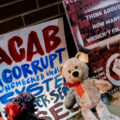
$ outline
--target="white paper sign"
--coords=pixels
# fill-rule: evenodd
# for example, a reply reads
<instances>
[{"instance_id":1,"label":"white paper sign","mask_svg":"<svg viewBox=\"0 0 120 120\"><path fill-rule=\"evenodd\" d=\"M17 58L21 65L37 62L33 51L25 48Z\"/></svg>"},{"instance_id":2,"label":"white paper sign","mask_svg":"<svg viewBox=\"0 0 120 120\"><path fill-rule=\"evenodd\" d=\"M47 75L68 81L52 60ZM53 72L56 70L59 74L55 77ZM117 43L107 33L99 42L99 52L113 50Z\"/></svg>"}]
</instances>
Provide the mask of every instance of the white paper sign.
<instances>
[{"instance_id":1,"label":"white paper sign","mask_svg":"<svg viewBox=\"0 0 120 120\"><path fill-rule=\"evenodd\" d=\"M77 108L76 108L71 111L65 110L63 102L65 97L68 91L68 87L67 89L63 84L63 79L61 75L59 70L61 65L62 64L68 59L68 55L66 45L64 32L63 21L60 17L60 19L58 19L47 22L10 33L0 36L0 109L3 114L5 105L6 105L9 101L20 93L26 91L31 93L36 97L38 108L39 108L38 115L44 119L55 120L63 119L65 120L76 113L75 111L79 109Z\"/></svg>"}]
</instances>

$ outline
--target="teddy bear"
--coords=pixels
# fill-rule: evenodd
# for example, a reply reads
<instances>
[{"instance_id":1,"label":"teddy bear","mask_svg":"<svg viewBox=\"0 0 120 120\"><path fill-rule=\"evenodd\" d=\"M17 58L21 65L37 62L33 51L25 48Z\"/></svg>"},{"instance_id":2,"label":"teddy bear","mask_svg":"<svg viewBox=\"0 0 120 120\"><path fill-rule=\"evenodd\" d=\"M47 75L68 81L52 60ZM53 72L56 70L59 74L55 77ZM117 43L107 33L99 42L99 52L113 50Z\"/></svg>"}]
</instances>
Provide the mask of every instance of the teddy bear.
<instances>
[{"instance_id":1,"label":"teddy bear","mask_svg":"<svg viewBox=\"0 0 120 120\"><path fill-rule=\"evenodd\" d=\"M89 69L87 64L88 60L88 56L84 53L80 52L78 52L75 57L73 57L69 59L61 66L60 71L62 75L65 79L66 81L65 85L69 87L69 90L65 99L64 104L67 109L71 109L75 104L76 103L80 106L82 115L84 120L120 120L120 118L117 116L110 113L107 108L105 104L104 105L101 99L101 92L99 91L105 92L109 91L112 87L111 83L107 81L94 79L89 78ZM98 118L94 114L91 110L91 109L95 108L97 113Z\"/></svg>"}]
</instances>

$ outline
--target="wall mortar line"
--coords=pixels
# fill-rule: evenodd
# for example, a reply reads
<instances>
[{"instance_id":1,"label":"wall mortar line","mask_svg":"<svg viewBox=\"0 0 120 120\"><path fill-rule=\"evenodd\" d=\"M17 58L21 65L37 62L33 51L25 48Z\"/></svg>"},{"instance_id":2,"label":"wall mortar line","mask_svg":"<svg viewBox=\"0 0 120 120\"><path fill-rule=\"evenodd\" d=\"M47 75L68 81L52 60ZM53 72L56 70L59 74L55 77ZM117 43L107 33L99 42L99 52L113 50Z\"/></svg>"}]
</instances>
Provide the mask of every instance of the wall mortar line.
<instances>
[{"instance_id":1,"label":"wall mortar line","mask_svg":"<svg viewBox=\"0 0 120 120\"><path fill-rule=\"evenodd\" d=\"M9 2L11 3L6 3L2 5L0 5L0 8L10 6L8 5L12 5L16 3L24 1L25 0L16 0L18 1Z\"/></svg>"}]
</instances>

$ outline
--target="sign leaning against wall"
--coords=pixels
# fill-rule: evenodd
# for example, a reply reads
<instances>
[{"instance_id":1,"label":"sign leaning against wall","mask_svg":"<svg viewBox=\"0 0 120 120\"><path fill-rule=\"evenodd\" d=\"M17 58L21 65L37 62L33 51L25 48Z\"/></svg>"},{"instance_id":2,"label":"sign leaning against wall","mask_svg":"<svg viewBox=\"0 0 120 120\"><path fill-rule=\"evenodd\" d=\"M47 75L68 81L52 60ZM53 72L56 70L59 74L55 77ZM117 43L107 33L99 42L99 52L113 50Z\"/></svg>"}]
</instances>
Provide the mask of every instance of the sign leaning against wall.
<instances>
[{"instance_id":1,"label":"sign leaning against wall","mask_svg":"<svg viewBox=\"0 0 120 120\"><path fill-rule=\"evenodd\" d=\"M118 0L63 0L63 3L69 23L71 30L73 34L76 45L78 49L78 51L83 51L89 54L89 65L91 69L91 71L90 75L94 78L107 80L111 82L113 86L113 89L109 91L109 95L120 90L120 1Z\"/></svg>"},{"instance_id":2,"label":"sign leaning against wall","mask_svg":"<svg viewBox=\"0 0 120 120\"><path fill-rule=\"evenodd\" d=\"M70 116L75 114L75 110L71 111L72 113L71 115L69 111L64 108L63 101L67 93L68 89L63 85L63 81L64 82L59 70L61 65L62 64L68 59L68 55L66 45L64 31L63 22L62 17L58 19L54 20L37 25L20 30L6 34L0 36L0 110L3 115L5 105L13 98L19 94L19 93L24 92L26 91L31 93L36 97L39 117L42 117L44 119L54 120L65 119L65 120L70 117Z\"/></svg>"}]
</instances>

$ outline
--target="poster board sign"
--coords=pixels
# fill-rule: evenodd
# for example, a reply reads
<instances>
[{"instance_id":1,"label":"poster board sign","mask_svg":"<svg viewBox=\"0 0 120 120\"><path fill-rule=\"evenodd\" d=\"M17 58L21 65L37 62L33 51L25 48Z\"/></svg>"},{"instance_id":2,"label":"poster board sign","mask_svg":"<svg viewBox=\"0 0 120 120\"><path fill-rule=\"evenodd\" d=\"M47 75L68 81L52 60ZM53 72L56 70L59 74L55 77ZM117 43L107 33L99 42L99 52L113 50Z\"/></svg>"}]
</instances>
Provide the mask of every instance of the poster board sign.
<instances>
[{"instance_id":1,"label":"poster board sign","mask_svg":"<svg viewBox=\"0 0 120 120\"><path fill-rule=\"evenodd\" d=\"M66 110L63 103L64 99L67 94L68 88L63 85L63 81L64 82L59 70L61 65L68 59L68 55L67 50L64 32L63 20L61 18L33 26L19 30L6 34L0 36L0 112L1 110L3 116L5 104L6 105L9 101L20 93L26 91L32 93L36 98L38 110L37 113L38 114L40 118L45 119L54 120L59 119L57 120L62 119L62 118L66 120L69 117L75 114L78 109L78 108L74 109L71 111Z\"/></svg>"},{"instance_id":2,"label":"poster board sign","mask_svg":"<svg viewBox=\"0 0 120 120\"><path fill-rule=\"evenodd\" d=\"M110 81L113 85L113 89L109 92L110 94L115 92L119 90L120 88L120 83L119 85L120 79L120 66L119 68L120 60L120 56L119 58L120 52L120 46L119 48L120 40L120 1L118 0L67 0L63 0L63 3L69 23L71 30L73 34L74 38L78 51L82 51L88 53L89 55L89 63L91 71L92 71L90 76L95 77L93 78L104 79Z\"/></svg>"}]
</instances>

